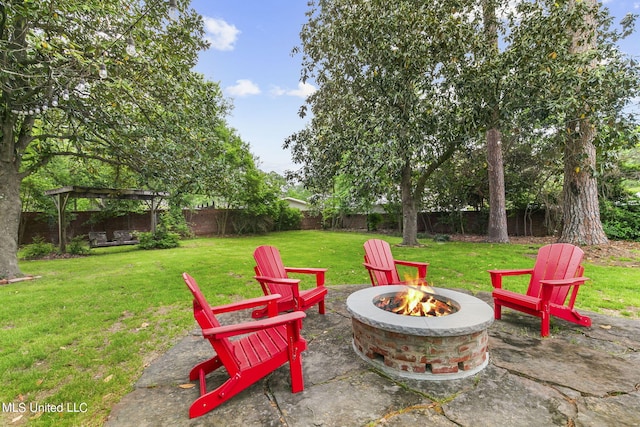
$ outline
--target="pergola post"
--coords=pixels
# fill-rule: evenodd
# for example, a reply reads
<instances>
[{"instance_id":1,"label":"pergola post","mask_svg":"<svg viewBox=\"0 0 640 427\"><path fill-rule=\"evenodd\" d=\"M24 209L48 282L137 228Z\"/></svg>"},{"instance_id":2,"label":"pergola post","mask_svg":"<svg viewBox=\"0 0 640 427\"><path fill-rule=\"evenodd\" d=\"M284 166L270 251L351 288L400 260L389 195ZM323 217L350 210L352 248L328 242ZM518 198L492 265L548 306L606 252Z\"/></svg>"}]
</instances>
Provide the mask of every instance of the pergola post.
<instances>
[{"instance_id":1,"label":"pergola post","mask_svg":"<svg viewBox=\"0 0 640 427\"><path fill-rule=\"evenodd\" d=\"M162 199L161 199L157 203L155 198L151 198L150 203L150 229L151 233L155 233L157 225L157 217L156 215L157 209Z\"/></svg>"},{"instance_id":2,"label":"pergola post","mask_svg":"<svg viewBox=\"0 0 640 427\"><path fill-rule=\"evenodd\" d=\"M66 232L65 213L66 207L69 197L69 193L62 193L56 194L53 198L55 204L58 212L58 228L59 250L63 254L66 250Z\"/></svg>"}]
</instances>

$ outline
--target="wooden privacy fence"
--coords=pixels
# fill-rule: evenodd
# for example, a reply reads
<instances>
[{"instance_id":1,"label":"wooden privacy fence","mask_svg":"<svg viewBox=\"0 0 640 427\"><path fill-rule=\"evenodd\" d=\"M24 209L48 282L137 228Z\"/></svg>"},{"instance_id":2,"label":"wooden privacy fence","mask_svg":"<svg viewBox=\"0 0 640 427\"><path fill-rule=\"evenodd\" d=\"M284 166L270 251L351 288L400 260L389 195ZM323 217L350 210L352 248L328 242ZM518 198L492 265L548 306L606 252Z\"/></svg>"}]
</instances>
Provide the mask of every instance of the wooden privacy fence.
<instances>
[{"instance_id":1,"label":"wooden privacy fence","mask_svg":"<svg viewBox=\"0 0 640 427\"><path fill-rule=\"evenodd\" d=\"M70 239L76 236L88 236L90 232L105 232L108 240L115 240L114 233L119 230L150 232L151 212L129 213L123 216L97 219L97 212L83 212L66 213L69 222L66 228L66 237ZM442 213L422 213L418 220L418 232L430 234L452 234L462 232L466 234L486 234L486 217L483 213L470 211L457 214L454 221L451 215ZM223 227L227 234L235 235L234 222L239 212L210 208L194 210L183 210L185 218L195 236L213 236L221 234ZM56 218L51 218L42 213L32 212L22 213L19 241L21 245L31 243L34 237L42 237L46 241L58 244L58 227ZM512 236L530 235L535 236L554 235L554 230L548 230L545 224L545 211L536 211L525 215L521 211L508 214L508 233ZM338 229L367 231L367 214L362 214L342 215L338 221L331 221ZM303 220L300 228L304 230L323 229L326 222L318 215L303 211ZM392 218L386 218L376 231L397 230L396 223Z\"/></svg>"}]
</instances>

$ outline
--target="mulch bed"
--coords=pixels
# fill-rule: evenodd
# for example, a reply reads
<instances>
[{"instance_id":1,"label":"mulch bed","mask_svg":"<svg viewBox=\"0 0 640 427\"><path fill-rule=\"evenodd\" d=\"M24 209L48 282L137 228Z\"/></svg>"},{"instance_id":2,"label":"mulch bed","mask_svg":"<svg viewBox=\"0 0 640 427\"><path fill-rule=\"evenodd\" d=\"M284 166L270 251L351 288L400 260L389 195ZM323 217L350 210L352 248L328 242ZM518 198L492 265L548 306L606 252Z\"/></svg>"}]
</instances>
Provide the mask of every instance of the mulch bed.
<instances>
[{"instance_id":1,"label":"mulch bed","mask_svg":"<svg viewBox=\"0 0 640 427\"><path fill-rule=\"evenodd\" d=\"M640 242L620 241L610 241L608 245L586 246L580 246L585 252L585 258L588 262L600 265L634 267L640 266ZM528 236L509 236L510 243L517 244L524 244L541 245L553 243L557 241L557 237L551 236L540 237ZM455 241L476 242L486 242L486 236L476 235L458 235L450 235L451 240Z\"/></svg>"}]
</instances>

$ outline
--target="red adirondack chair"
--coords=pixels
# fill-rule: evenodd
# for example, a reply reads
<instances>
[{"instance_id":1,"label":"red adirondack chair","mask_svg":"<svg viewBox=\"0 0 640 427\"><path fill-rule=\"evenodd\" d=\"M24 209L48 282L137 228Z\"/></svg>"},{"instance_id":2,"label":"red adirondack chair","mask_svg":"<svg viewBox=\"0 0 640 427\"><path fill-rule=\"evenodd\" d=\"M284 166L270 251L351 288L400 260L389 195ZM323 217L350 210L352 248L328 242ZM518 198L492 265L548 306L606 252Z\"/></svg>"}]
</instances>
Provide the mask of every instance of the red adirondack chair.
<instances>
[{"instance_id":1,"label":"red adirondack chair","mask_svg":"<svg viewBox=\"0 0 640 427\"><path fill-rule=\"evenodd\" d=\"M570 244L559 243L543 246L539 250L534 267L530 269L498 270L489 270L493 287L494 311L494 319L501 319L501 307L508 307L541 318L541 336L548 336L550 327L550 316L554 316L582 326L591 326L591 319L578 313L573 307L580 287L588 278L583 276L584 268L581 264L584 254L580 248ZM502 276L530 274L530 280L526 295L507 290L502 288ZM568 302L567 297L571 289L571 293Z\"/></svg>"},{"instance_id":2,"label":"red adirondack chair","mask_svg":"<svg viewBox=\"0 0 640 427\"><path fill-rule=\"evenodd\" d=\"M305 310L318 303L320 314L325 314L325 304L324 300L328 290L324 285L326 268L297 268L284 266L277 248L265 245L257 247L253 254L257 265L254 268L256 274L255 278L260 284L265 295L280 294L281 296L278 300L278 311ZM316 287L308 290L299 290L300 279L289 278L287 273L314 274L316 279ZM267 309L256 310L251 314L255 318L265 317Z\"/></svg>"},{"instance_id":3,"label":"red adirondack chair","mask_svg":"<svg viewBox=\"0 0 640 427\"><path fill-rule=\"evenodd\" d=\"M418 276L417 279L420 283L425 283L426 274L429 263L408 261L395 260L392 255L389 243L383 240L377 239L369 239L364 244L365 253L364 258L364 264L369 274L373 286L387 285L404 283L405 281L400 279L396 265L399 265L416 268Z\"/></svg>"},{"instance_id":4,"label":"red adirondack chair","mask_svg":"<svg viewBox=\"0 0 640 427\"><path fill-rule=\"evenodd\" d=\"M198 417L210 411L289 361L292 392L296 393L304 389L301 354L306 348L306 342L300 335L302 319L306 316L303 311L277 315L277 301L279 294L250 299L222 306L212 307L208 304L194 279L186 273L182 273L184 280L194 297L193 304L194 316L202 330L203 337L208 339L216 354L211 358L195 366L191 371L189 377L190 381L199 380L200 396L192 404L189 411L190 418ZM257 321L253 320L237 324L222 326L216 318L215 314L247 309L266 304L271 317ZM223 366L230 378L211 392L206 390L206 375ZM228 338L242 336L234 341Z\"/></svg>"}]
</instances>

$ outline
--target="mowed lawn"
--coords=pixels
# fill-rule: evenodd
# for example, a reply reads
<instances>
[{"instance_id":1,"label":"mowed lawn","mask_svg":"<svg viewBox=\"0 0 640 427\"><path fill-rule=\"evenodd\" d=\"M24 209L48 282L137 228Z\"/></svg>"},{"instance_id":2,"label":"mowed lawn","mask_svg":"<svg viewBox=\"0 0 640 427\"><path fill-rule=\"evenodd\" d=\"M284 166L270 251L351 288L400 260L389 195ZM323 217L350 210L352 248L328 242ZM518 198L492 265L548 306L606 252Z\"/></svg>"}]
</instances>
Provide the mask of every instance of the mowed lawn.
<instances>
[{"instance_id":1,"label":"mowed lawn","mask_svg":"<svg viewBox=\"0 0 640 427\"><path fill-rule=\"evenodd\" d=\"M24 274L43 276L39 279L0 286L0 405L0 425L102 425L111 407L129 391L146 366L195 326L191 310L191 297L181 278L181 272L189 272L198 282L211 304L219 304L262 294L254 278L252 253L256 246L266 244L277 246L287 267L327 267L327 286L368 283L369 279L363 265L363 243L370 238L382 238L393 244L401 243L400 237L358 233L318 231L294 231L247 237L205 238L182 241L180 249L145 251L132 247L94 249L89 257L20 262ZM491 290L487 269L531 267L539 246L528 244L494 244L459 242L436 242L424 239L420 248L391 247L397 259L429 262L428 279L433 286L468 289L474 292ZM640 268L605 266L586 263L586 275L592 279L580 292L577 303L579 309L637 318L640 305ZM513 289L524 291L527 281L508 277L506 283ZM313 277L295 276L302 279L304 288L314 286ZM64 411L45 410L62 405Z\"/></svg>"}]
</instances>

